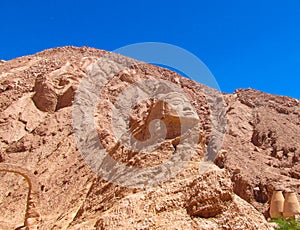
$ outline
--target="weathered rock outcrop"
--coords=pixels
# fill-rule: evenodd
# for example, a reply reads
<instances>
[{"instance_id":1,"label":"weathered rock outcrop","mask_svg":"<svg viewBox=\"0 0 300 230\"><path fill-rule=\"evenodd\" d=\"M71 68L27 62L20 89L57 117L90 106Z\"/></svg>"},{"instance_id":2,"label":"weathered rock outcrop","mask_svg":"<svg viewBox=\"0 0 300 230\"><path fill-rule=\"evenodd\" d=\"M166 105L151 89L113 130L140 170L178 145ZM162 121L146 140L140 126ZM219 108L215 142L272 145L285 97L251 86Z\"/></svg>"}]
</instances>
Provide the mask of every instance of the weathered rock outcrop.
<instances>
[{"instance_id":1,"label":"weathered rock outcrop","mask_svg":"<svg viewBox=\"0 0 300 230\"><path fill-rule=\"evenodd\" d=\"M36 207L40 214L39 229L271 229L264 217L252 205L262 212L266 211L267 203L274 186L284 185L295 189L298 183L295 178L299 175L297 137L299 122L299 103L293 99L271 96L255 91L242 90L232 95L223 95L227 104L228 126L223 148L215 161L222 169L212 165L201 175L198 171L214 131L211 118L210 103L215 100L214 96L208 97L203 93L207 88L166 69L142 63L130 66L112 76L99 93L93 116L97 138L90 138L90 146L98 140L111 158L120 164L137 168L155 167L173 158L185 163L175 176L167 170L162 168L163 175L169 178L159 185L148 186L143 182L141 187L134 188L117 185L105 180L97 175L94 165L87 165L88 159L81 153L77 143L81 141L76 135L77 130L74 126L74 114L88 115L88 111L73 110L73 105L79 102L89 103L89 97L79 101L75 94L80 90L79 85L96 62L108 52L90 48L62 47L1 63L0 70L0 164L17 164L25 168L38 178L40 203ZM1 172L0 185L0 228L11 229L22 225L27 188L22 178ZM159 87L154 89L160 97L143 100L133 107L128 118L122 109L130 100L117 104L119 95L134 83L143 80L155 81L159 79L176 85L187 95L187 102L176 93L165 92ZM120 182L139 182L141 174L123 178L115 165L104 165L109 169L114 169L110 179ZM198 124L194 146L184 141L191 136L194 125ZM120 130L126 122L131 135L115 132L112 123ZM268 99L257 100L252 94L273 98L271 105ZM146 85L137 87L145 93L152 89ZM290 136L293 131L294 140L287 142L282 136ZM289 128L283 129L277 124L287 122ZM187 157L191 145L195 150L195 154ZM103 62L97 71L107 71ZM131 142L133 149L127 148L125 144ZM178 113L177 106L186 105L178 110L187 114ZM112 108L117 110L116 116L112 116ZM160 134L164 134L163 142L160 142ZM270 118L279 119L269 124ZM222 133L223 126L215 133ZM140 148L141 141L146 148ZM217 149L213 143L210 148ZM90 137L88 132L83 138ZM267 110L270 117L265 116ZM279 181L278 185L271 182ZM189 100L192 107L188 106ZM87 130L82 128L83 133Z\"/></svg>"},{"instance_id":2,"label":"weathered rock outcrop","mask_svg":"<svg viewBox=\"0 0 300 230\"><path fill-rule=\"evenodd\" d=\"M20 229L22 228L30 230L34 230L38 229L38 227L40 216L38 211L37 208L39 201L39 188L36 176L29 171L19 166L10 164L1 163L0 166L0 172L12 173L17 174L23 177L26 181L28 185L28 194L26 200L26 208L24 220L24 225L19 228Z\"/></svg>"},{"instance_id":3,"label":"weathered rock outcrop","mask_svg":"<svg viewBox=\"0 0 300 230\"><path fill-rule=\"evenodd\" d=\"M300 189L299 173L300 137L300 104L299 100L286 97L275 96L250 89L237 90L233 95L226 95L227 107L228 128L226 137L223 145L224 151L219 155L215 161L218 166L228 169L231 173L231 177L234 185L234 192L247 201L268 217L269 202L274 190L279 189L286 191L291 190L297 192L299 199Z\"/></svg>"}]
</instances>

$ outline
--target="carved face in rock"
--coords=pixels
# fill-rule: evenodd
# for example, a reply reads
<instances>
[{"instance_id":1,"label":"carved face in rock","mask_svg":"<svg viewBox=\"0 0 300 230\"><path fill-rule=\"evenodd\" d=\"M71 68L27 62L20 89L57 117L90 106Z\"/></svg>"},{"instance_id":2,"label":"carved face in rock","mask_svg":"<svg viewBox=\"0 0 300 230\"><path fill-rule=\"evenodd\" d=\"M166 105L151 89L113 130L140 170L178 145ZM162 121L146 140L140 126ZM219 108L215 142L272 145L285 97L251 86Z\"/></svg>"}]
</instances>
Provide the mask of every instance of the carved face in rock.
<instances>
[{"instance_id":1,"label":"carved face in rock","mask_svg":"<svg viewBox=\"0 0 300 230\"><path fill-rule=\"evenodd\" d=\"M199 120L198 115L188 99L184 97L181 93L173 92L168 93L159 94L157 98L159 100L155 102L150 106L151 102L149 101L148 111L146 117L135 118L131 121L130 125L130 129L135 139L143 142L148 141L148 143L153 143L152 139L155 140L164 137L167 139L172 139L180 136L186 131L194 127L198 124ZM137 115L139 113L136 111Z\"/></svg>"},{"instance_id":2,"label":"carved face in rock","mask_svg":"<svg viewBox=\"0 0 300 230\"><path fill-rule=\"evenodd\" d=\"M164 113L168 116L177 117L181 120L185 122L192 123L198 122L199 118L190 101L181 94L176 92L172 92L167 94L160 98L165 101L166 106L164 109Z\"/></svg>"}]
</instances>

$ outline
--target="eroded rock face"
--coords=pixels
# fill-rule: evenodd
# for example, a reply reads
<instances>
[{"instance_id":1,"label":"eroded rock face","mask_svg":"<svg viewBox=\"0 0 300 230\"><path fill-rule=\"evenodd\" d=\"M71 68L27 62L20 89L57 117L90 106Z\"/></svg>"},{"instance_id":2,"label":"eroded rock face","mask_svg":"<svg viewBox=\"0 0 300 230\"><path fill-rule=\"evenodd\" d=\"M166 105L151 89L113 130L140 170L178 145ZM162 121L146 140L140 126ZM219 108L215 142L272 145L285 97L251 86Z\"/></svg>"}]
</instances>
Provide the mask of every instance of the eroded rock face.
<instances>
[{"instance_id":1,"label":"eroded rock face","mask_svg":"<svg viewBox=\"0 0 300 230\"><path fill-rule=\"evenodd\" d=\"M252 118L252 110L247 106L236 107L230 103L240 103L235 95L233 100L228 95L228 105L235 107L228 114L233 112L239 119L232 119L229 129L231 139L225 141L223 155L217 159L231 174L214 166L202 175L198 173L212 129L208 100L201 90L205 87L168 70L145 64L130 67L115 74L103 88L99 96L99 101L95 109L95 125L100 142L113 159L125 165L140 168L151 167L166 162L176 151L186 164L174 177L155 187L143 188L127 188L108 182L99 177L84 160L77 146L73 128L72 109L75 94L79 83L87 74L88 68L107 52L85 47L81 48L65 47L45 51L32 56L24 57L1 63L0 70L0 163L21 165L38 177L38 186L40 201L36 207L41 217L39 229L229 229L270 229L264 217L249 204L233 193L235 192L245 199L252 197L248 187L254 185L245 179L244 194L239 189L239 184L243 179L243 164L237 160L230 168L228 156L236 156L234 150L230 150L230 146L240 142L240 137L246 135L252 147L257 147L257 151L262 151L260 146L273 147L266 141L261 141L263 135L258 129L257 146L251 144L253 130L251 124L240 122ZM127 137L123 132L124 143L117 138L112 128L113 121L111 111L117 100L119 94L136 81L160 79L171 82L184 91L194 108L190 107L183 98L175 94L163 93L161 98L151 98L141 102L131 110L128 120L128 127L135 140L149 141L147 151L142 152L138 146L133 150L124 146ZM11 229L21 225L24 221L26 187L22 178L1 172L0 183L0 214L0 228ZM190 159L185 159L187 148L182 140L189 137L196 124L199 126L196 133L198 137L195 147L195 152ZM158 130L165 126L167 136L158 147L150 140L157 138ZM264 200L269 191L257 196ZM280 143L276 142L278 151L282 149ZM117 114L123 117L122 108ZM292 174L297 176L296 166ZM260 183L263 192L265 183ZM267 160L258 162L263 165ZM156 122L159 118L164 123ZM120 120L122 125L126 120ZM240 116L240 107L243 112Z\"/></svg>"},{"instance_id":2,"label":"eroded rock face","mask_svg":"<svg viewBox=\"0 0 300 230\"><path fill-rule=\"evenodd\" d=\"M33 230L38 229L39 222L40 216L37 207L40 199L39 198L39 190L38 183L36 179L34 174L33 174L29 171L19 166L13 165L14 164L9 164L1 163L0 166L0 172L3 172L16 174L22 176L26 181L28 185L28 194L26 198L26 209L24 219L25 219L24 224L23 226L19 226L25 228L29 230Z\"/></svg>"},{"instance_id":3,"label":"eroded rock face","mask_svg":"<svg viewBox=\"0 0 300 230\"><path fill-rule=\"evenodd\" d=\"M226 168L231 172L231 176L234 186L234 192L250 203L267 217L269 216L269 204L273 191L277 189L296 191L299 199L300 190L299 173L299 160L300 148L299 144L300 136L300 104L298 100L287 97L283 97L267 94L251 89L238 90L232 95L226 95L227 107L228 128L226 137L223 145L224 151L220 153L215 161L221 168Z\"/></svg>"},{"instance_id":4,"label":"eroded rock face","mask_svg":"<svg viewBox=\"0 0 300 230\"><path fill-rule=\"evenodd\" d=\"M218 172L214 173L206 174L195 180L188 186L191 190L190 198L187 204L187 209L188 213L192 216L197 216L201 217L208 218L214 217L225 212L229 208L233 201L233 194L232 185L230 180L228 180L229 174L225 172L220 173Z\"/></svg>"},{"instance_id":5,"label":"eroded rock face","mask_svg":"<svg viewBox=\"0 0 300 230\"><path fill-rule=\"evenodd\" d=\"M57 104L57 95L54 88L50 82L47 82L47 79L44 77L38 77L35 82L34 90L35 92L34 96L32 98L35 104L38 109L44 112L55 112L55 111Z\"/></svg>"},{"instance_id":6,"label":"eroded rock face","mask_svg":"<svg viewBox=\"0 0 300 230\"><path fill-rule=\"evenodd\" d=\"M68 62L65 65L50 73L48 76L42 75L37 76L35 81L34 90L35 94L33 95L32 99L38 109L44 112L54 112L65 107L68 107L72 105L75 96L76 86L76 82L74 85L74 81L78 81L78 76L75 75L77 71L79 75L82 74L77 68L73 66Z\"/></svg>"},{"instance_id":7,"label":"eroded rock face","mask_svg":"<svg viewBox=\"0 0 300 230\"><path fill-rule=\"evenodd\" d=\"M223 170L213 167L210 171L201 176L194 176L176 181L142 192L138 191L131 195L127 196L119 202L115 204L103 215L98 220L95 224L96 229L130 229L134 228L155 229L231 229L269 229L263 217L252 207L233 193L231 183L227 173ZM195 203L197 207L197 212L188 211ZM217 184L219 179L222 180L221 184ZM195 202L194 198L203 204ZM221 195L216 193L221 191Z\"/></svg>"}]
</instances>

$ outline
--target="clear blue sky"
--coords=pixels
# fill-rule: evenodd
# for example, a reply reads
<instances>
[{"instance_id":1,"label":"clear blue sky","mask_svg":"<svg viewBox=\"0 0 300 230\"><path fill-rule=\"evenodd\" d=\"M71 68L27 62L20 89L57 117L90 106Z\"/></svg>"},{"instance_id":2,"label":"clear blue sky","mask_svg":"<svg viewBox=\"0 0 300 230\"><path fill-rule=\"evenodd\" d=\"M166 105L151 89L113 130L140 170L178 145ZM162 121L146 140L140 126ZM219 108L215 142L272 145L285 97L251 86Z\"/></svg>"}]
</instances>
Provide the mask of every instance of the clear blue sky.
<instances>
[{"instance_id":1,"label":"clear blue sky","mask_svg":"<svg viewBox=\"0 0 300 230\"><path fill-rule=\"evenodd\" d=\"M16 1L12 0L0 2L0 19L1 23L0 32L0 59L9 59L34 53L49 48L68 45L81 46L89 46L107 50L113 50L125 45L140 42L164 42L179 46L193 53L205 63L214 75L219 84L222 91L231 92L237 88L255 88L266 92L300 98L300 0L206 0L182 1L176 0L128 1L89 1L55 1Z\"/></svg>"}]
</instances>

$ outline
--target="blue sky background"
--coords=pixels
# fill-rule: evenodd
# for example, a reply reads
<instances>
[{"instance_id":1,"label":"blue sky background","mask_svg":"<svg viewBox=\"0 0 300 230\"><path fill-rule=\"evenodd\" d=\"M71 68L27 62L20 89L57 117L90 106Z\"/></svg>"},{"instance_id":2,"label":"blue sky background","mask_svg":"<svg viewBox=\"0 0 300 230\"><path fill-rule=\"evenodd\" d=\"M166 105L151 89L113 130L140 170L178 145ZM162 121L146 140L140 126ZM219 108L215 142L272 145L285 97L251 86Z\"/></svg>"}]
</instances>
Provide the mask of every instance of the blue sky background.
<instances>
[{"instance_id":1,"label":"blue sky background","mask_svg":"<svg viewBox=\"0 0 300 230\"><path fill-rule=\"evenodd\" d=\"M227 92L232 92L237 88L253 88L275 94L291 96L300 99L300 0L294 0L217 0L171 1L167 0L137 1L90 1L54 1L12 1L0 2L0 58L5 60L38 52L48 48L67 45L82 46L89 46L107 50L113 50L126 45L139 42L164 42L179 46L193 53L205 63L214 75L222 91Z\"/></svg>"}]
</instances>

